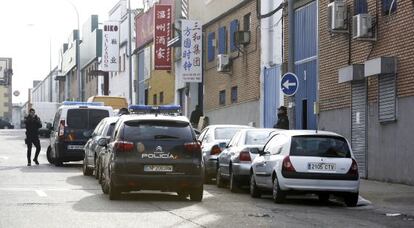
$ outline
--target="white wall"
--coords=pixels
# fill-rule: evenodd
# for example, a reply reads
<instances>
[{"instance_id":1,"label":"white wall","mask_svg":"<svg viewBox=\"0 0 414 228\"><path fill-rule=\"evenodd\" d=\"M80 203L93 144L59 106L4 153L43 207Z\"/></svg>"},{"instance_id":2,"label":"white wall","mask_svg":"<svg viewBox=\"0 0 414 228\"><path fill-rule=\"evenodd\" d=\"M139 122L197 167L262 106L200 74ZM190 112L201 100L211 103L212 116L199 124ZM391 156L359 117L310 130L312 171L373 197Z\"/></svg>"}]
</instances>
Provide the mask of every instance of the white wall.
<instances>
[{"instance_id":1,"label":"white wall","mask_svg":"<svg viewBox=\"0 0 414 228\"><path fill-rule=\"evenodd\" d=\"M264 69L272 66L281 64L283 60L282 59L282 19L281 21L282 14L282 10L281 10L269 17L261 20L261 53L260 70L261 68L260 77L261 84L260 87L260 126L264 126ZM283 0L276 0L272 1L261 1L261 14L263 15L268 13L277 8L281 4ZM283 96L281 92L279 94L279 104L275 105L278 107L283 103Z\"/></svg>"}]
</instances>

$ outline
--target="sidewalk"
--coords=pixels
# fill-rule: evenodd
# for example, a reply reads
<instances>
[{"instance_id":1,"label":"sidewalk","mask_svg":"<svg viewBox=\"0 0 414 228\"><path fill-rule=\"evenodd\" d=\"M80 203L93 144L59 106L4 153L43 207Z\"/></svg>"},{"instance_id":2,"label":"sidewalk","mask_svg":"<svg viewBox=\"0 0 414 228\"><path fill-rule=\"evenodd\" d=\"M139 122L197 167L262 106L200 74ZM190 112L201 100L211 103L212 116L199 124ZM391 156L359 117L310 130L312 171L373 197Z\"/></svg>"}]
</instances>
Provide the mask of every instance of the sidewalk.
<instances>
[{"instance_id":1,"label":"sidewalk","mask_svg":"<svg viewBox=\"0 0 414 228\"><path fill-rule=\"evenodd\" d=\"M401 214L401 216L405 216L414 217L414 186L399 184L395 184L370 180L361 179L360 188L360 196L367 200L371 201L373 207L382 211L385 213L395 214L397 216L396 214Z\"/></svg>"}]
</instances>

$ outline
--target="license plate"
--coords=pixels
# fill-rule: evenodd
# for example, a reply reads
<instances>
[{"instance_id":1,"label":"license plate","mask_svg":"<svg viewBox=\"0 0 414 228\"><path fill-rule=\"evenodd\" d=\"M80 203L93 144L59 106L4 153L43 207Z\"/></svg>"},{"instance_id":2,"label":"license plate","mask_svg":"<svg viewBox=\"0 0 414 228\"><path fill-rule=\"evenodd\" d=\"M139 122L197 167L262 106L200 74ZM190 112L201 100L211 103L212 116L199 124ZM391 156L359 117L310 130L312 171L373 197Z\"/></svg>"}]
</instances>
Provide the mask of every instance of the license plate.
<instances>
[{"instance_id":1,"label":"license plate","mask_svg":"<svg viewBox=\"0 0 414 228\"><path fill-rule=\"evenodd\" d=\"M335 171L336 169L336 164L332 163L308 163L308 170L325 171Z\"/></svg>"},{"instance_id":2,"label":"license plate","mask_svg":"<svg viewBox=\"0 0 414 228\"><path fill-rule=\"evenodd\" d=\"M68 145L68 150L83 150L84 149L84 145Z\"/></svg>"},{"instance_id":3,"label":"license plate","mask_svg":"<svg viewBox=\"0 0 414 228\"><path fill-rule=\"evenodd\" d=\"M173 171L173 167L170 165L145 165L144 167L144 171L147 172L171 172Z\"/></svg>"}]
</instances>

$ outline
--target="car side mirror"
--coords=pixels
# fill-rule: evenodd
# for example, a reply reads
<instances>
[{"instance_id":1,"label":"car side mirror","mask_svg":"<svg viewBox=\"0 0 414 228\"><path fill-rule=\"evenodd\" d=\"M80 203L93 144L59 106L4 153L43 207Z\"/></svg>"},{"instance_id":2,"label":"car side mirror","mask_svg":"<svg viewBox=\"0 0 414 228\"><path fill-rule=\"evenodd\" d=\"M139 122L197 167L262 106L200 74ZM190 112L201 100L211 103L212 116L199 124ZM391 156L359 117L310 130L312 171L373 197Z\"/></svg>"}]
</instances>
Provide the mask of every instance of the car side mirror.
<instances>
[{"instance_id":1,"label":"car side mirror","mask_svg":"<svg viewBox=\"0 0 414 228\"><path fill-rule=\"evenodd\" d=\"M108 139L106 138L102 138L98 139L98 142L97 142L99 146L103 147L107 147L108 143Z\"/></svg>"},{"instance_id":2,"label":"car side mirror","mask_svg":"<svg viewBox=\"0 0 414 228\"><path fill-rule=\"evenodd\" d=\"M258 151L259 156L263 156L268 153L263 150L258 150Z\"/></svg>"}]
</instances>

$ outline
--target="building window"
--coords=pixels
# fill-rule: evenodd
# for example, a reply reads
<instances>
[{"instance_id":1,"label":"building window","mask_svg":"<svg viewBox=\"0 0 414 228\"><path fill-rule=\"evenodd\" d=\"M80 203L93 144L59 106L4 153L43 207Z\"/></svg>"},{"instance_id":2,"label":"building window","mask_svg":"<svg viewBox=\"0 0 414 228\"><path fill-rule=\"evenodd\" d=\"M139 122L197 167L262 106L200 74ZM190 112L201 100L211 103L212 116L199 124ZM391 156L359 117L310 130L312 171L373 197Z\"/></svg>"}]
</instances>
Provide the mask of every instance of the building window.
<instances>
[{"instance_id":1,"label":"building window","mask_svg":"<svg viewBox=\"0 0 414 228\"><path fill-rule=\"evenodd\" d=\"M245 15L243 19L243 30L246 31L250 31L251 29L251 13L249 13Z\"/></svg>"},{"instance_id":2,"label":"building window","mask_svg":"<svg viewBox=\"0 0 414 228\"><path fill-rule=\"evenodd\" d=\"M218 48L218 54L224 54L226 53L227 45L227 40L226 27L222 26L224 27L219 28L218 33L218 41L219 39Z\"/></svg>"},{"instance_id":3,"label":"building window","mask_svg":"<svg viewBox=\"0 0 414 228\"><path fill-rule=\"evenodd\" d=\"M383 13L387 15L387 14L394 13L397 9L397 0L381 0L382 2L382 9Z\"/></svg>"},{"instance_id":4,"label":"building window","mask_svg":"<svg viewBox=\"0 0 414 228\"><path fill-rule=\"evenodd\" d=\"M126 55L124 52L123 57L123 62L122 67L123 65L123 71L127 70L126 69Z\"/></svg>"},{"instance_id":5,"label":"building window","mask_svg":"<svg viewBox=\"0 0 414 228\"><path fill-rule=\"evenodd\" d=\"M238 88L239 87L235 86L231 88L231 103L237 103L238 97Z\"/></svg>"},{"instance_id":6,"label":"building window","mask_svg":"<svg viewBox=\"0 0 414 228\"><path fill-rule=\"evenodd\" d=\"M219 105L225 105L225 99L226 95L225 90L221 90L219 93Z\"/></svg>"},{"instance_id":7,"label":"building window","mask_svg":"<svg viewBox=\"0 0 414 228\"><path fill-rule=\"evenodd\" d=\"M157 105L157 94L154 94L153 97L153 105Z\"/></svg>"},{"instance_id":8,"label":"building window","mask_svg":"<svg viewBox=\"0 0 414 228\"><path fill-rule=\"evenodd\" d=\"M239 25L239 23L237 19L236 19L230 22L230 51L232 52L237 50L237 48L234 41L234 37L235 37L234 33L238 31Z\"/></svg>"},{"instance_id":9,"label":"building window","mask_svg":"<svg viewBox=\"0 0 414 228\"><path fill-rule=\"evenodd\" d=\"M354 0L354 15L363 14L368 13L368 7L367 0Z\"/></svg>"},{"instance_id":10,"label":"building window","mask_svg":"<svg viewBox=\"0 0 414 228\"><path fill-rule=\"evenodd\" d=\"M159 100L160 104L163 104L164 102L164 93L162 92L160 92L159 96Z\"/></svg>"},{"instance_id":11,"label":"building window","mask_svg":"<svg viewBox=\"0 0 414 228\"><path fill-rule=\"evenodd\" d=\"M208 34L208 54L207 52L208 56L208 61L210 62L214 60L215 58L215 34L216 33L212 32Z\"/></svg>"}]
</instances>

